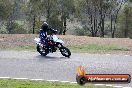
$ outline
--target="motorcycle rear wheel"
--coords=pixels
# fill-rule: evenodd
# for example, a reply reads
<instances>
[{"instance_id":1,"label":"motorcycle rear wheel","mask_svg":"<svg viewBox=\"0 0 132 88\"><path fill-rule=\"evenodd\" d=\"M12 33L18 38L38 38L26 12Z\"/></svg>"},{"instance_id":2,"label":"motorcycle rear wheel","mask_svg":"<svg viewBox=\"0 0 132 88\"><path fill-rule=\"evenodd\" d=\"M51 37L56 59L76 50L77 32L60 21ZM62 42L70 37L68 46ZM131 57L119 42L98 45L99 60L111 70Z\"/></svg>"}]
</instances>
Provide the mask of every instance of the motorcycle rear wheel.
<instances>
[{"instance_id":1,"label":"motorcycle rear wheel","mask_svg":"<svg viewBox=\"0 0 132 88\"><path fill-rule=\"evenodd\" d=\"M44 49L39 46L41 45L36 45L38 46L36 47L38 52L43 56L45 56L49 53Z\"/></svg>"}]
</instances>

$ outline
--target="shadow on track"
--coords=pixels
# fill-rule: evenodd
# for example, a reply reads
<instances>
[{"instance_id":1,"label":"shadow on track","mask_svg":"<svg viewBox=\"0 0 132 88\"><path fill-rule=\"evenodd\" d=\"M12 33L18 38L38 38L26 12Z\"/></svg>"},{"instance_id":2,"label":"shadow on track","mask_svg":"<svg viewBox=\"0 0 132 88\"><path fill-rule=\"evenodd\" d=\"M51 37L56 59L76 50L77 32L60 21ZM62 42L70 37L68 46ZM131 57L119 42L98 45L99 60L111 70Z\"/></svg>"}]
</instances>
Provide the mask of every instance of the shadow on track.
<instances>
[{"instance_id":1,"label":"shadow on track","mask_svg":"<svg viewBox=\"0 0 132 88\"><path fill-rule=\"evenodd\" d=\"M44 60L44 62L47 61L59 61L68 59L70 58L65 57L61 57L49 56L43 56L39 55L35 57L38 59L38 60L43 62Z\"/></svg>"}]
</instances>

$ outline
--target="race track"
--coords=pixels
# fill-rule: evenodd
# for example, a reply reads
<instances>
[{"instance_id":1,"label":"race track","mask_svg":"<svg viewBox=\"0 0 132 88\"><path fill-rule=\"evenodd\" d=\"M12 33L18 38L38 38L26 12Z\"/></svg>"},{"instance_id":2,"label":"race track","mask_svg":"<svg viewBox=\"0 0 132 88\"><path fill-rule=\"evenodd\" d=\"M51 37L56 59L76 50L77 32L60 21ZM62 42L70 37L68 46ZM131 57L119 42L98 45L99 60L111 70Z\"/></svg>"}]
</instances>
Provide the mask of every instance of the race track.
<instances>
[{"instance_id":1,"label":"race track","mask_svg":"<svg viewBox=\"0 0 132 88\"><path fill-rule=\"evenodd\" d=\"M50 54L46 57L43 57L38 54L40 53L35 52L23 51L25 52L19 51L21 52L11 51L0 51L0 77L7 77L22 78L39 79L52 80L69 81L73 82L77 81L75 80L77 69L78 66L83 65L88 73L90 74L94 73L92 74L128 74L132 75L132 56L126 55L121 55L99 54L86 54L72 53L72 54L71 58L66 58L62 56L59 52L57 53ZM111 84L114 85L119 85L123 86L132 87L132 82L128 84Z\"/></svg>"}]
</instances>

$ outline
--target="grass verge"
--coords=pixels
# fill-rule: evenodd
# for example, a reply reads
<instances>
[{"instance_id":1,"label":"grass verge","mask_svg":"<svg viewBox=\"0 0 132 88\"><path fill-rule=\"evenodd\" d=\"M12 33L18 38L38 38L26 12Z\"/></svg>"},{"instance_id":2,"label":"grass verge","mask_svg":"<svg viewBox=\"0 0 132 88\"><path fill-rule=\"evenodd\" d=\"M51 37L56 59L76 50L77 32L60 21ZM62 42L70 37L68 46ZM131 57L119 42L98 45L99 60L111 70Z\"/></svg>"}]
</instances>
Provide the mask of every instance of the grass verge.
<instances>
[{"instance_id":1,"label":"grass verge","mask_svg":"<svg viewBox=\"0 0 132 88\"><path fill-rule=\"evenodd\" d=\"M36 51L36 46L17 46L15 47L11 48L13 47L9 48L1 48L1 50L14 51L32 51L32 52Z\"/></svg>"},{"instance_id":2,"label":"grass verge","mask_svg":"<svg viewBox=\"0 0 132 88\"><path fill-rule=\"evenodd\" d=\"M105 52L119 51L129 51L129 49L120 47L119 46L111 45L105 45L93 44L89 44L87 45L74 45L68 46L69 48L70 49L74 52L81 52L86 53L87 52L92 53Z\"/></svg>"},{"instance_id":3,"label":"grass verge","mask_svg":"<svg viewBox=\"0 0 132 88\"><path fill-rule=\"evenodd\" d=\"M105 45L93 44L89 44L87 45L73 45L67 46L72 52L79 53L98 53L105 52L109 52L118 51L116 52L121 51L129 51L129 49L117 46L113 45ZM13 48L4 48L0 50L7 50L22 51L36 51L36 46L35 45L33 46L17 46Z\"/></svg>"},{"instance_id":4,"label":"grass verge","mask_svg":"<svg viewBox=\"0 0 132 88\"><path fill-rule=\"evenodd\" d=\"M99 86L95 86L91 85L87 86L82 86L75 84L61 83L57 82L53 82L39 81L35 81L21 80L0 80L0 88L110 88L112 87Z\"/></svg>"}]
</instances>

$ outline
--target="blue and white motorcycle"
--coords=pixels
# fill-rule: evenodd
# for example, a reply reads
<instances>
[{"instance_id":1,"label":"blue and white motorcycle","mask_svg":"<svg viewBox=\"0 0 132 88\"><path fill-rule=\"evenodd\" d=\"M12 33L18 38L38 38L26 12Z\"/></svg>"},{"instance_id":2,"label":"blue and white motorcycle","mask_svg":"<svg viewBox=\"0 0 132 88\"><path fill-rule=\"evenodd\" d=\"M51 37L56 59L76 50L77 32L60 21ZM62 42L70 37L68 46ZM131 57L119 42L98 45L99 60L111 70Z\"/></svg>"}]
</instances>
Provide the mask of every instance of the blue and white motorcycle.
<instances>
[{"instance_id":1,"label":"blue and white motorcycle","mask_svg":"<svg viewBox=\"0 0 132 88\"><path fill-rule=\"evenodd\" d=\"M50 35L48 38L47 36L47 40L45 41L47 41L47 45L46 46L42 44L41 45L40 38L36 38L34 39L37 45L37 47L36 47L38 52L43 56L45 56L50 53L52 53L57 51L57 49L59 49L62 55L69 58L71 55L71 54L70 50L63 45L64 43L62 40L57 37L57 35L54 34Z\"/></svg>"}]
</instances>

